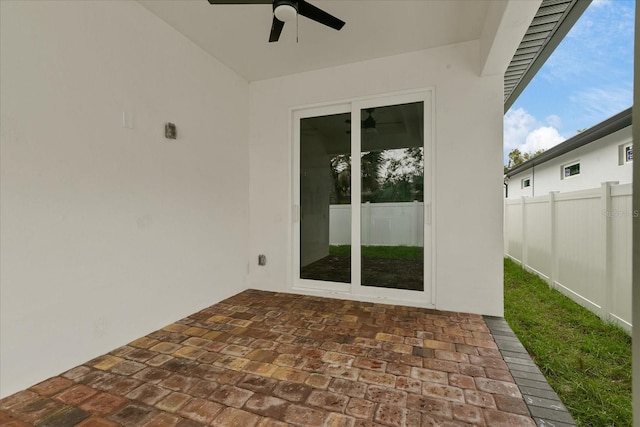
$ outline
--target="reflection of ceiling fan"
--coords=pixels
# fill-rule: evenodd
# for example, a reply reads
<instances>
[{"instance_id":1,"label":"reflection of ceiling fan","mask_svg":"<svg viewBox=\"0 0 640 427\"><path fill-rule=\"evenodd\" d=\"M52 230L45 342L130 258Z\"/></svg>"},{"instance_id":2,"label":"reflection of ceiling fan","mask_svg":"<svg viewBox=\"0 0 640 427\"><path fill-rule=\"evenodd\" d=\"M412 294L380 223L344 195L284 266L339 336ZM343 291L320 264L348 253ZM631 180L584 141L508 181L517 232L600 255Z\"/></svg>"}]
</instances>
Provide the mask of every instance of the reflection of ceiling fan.
<instances>
[{"instance_id":1,"label":"reflection of ceiling fan","mask_svg":"<svg viewBox=\"0 0 640 427\"><path fill-rule=\"evenodd\" d=\"M324 25L334 29L339 30L345 25L345 22L314 6L303 0L208 0L210 4L272 4L273 10L273 17L272 26L269 39L269 42L277 42L284 27L285 22L295 19L298 14Z\"/></svg>"},{"instance_id":2,"label":"reflection of ceiling fan","mask_svg":"<svg viewBox=\"0 0 640 427\"><path fill-rule=\"evenodd\" d=\"M373 116L373 112L377 109L373 108L369 108L365 110L368 115L364 120L361 120L361 129L366 133L378 133L378 125L387 128L387 129L393 125L393 127L397 127L403 123L399 122L392 122L378 123ZM347 119L344 123L351 124L351 119ZM347 130L346 133L351 133L351 130Z\"/></svg>"}]
</instances>

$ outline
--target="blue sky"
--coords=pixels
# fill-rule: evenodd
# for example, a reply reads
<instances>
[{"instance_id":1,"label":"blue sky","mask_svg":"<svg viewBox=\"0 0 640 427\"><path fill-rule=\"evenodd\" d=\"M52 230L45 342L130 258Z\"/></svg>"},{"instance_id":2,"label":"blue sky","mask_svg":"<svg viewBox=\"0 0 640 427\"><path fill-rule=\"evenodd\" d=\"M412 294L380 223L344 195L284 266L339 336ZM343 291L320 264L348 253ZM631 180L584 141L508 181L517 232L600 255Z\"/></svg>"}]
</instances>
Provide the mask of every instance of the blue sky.
<instances>
[{"instance_id":1,"label":"blue sky","mask_svg":"<svg viewBox=\"0 0 640 427\"><path fill-rule=\"evenodd\" d=\"M542 148L547 149L575 135L578 130L591 127L631 106L633 95L633 60L634 0L594 0L504 117L504 156L515 147L524 152L531 152Z\"/></svg>"}]
</instances>

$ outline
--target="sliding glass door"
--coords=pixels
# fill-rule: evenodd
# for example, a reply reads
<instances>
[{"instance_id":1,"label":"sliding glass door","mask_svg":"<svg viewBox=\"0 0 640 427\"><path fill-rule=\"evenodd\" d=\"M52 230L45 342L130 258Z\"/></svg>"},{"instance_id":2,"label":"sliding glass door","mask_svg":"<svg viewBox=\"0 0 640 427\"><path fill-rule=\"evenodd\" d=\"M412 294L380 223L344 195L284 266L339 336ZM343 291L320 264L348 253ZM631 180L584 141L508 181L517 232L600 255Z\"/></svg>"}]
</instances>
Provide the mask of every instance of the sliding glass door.
<instances>
[{"instance_id":1,"label":"sliding glass door","mask_svg":"<svg viewBox=\"0 0 640 427\"><path fill-rule=\"evenodd\" d=\"M294 286L314 289L346 292L355 295L411 300L417 298L421 303L432 302L431 287L431 171L431 92L421 92L298 111L294 115Z\"/></svg>"},{"instance_id":2,"label":"sliding glass door","mask_svg":"<svg viewBox=\"0 0 640 427\"><path fill-rule=\"evenodd\" d=\"M416 102L360 110L361 121L360 138L361 183L360 200L361 206L360 237L361 255L361 282L363 286L424 291L424 285L424 154L423 144L424 122L424 102Z\"/></svg>"},{"instance_id":3,"label":"sliding glass door","mask_svg":"<svg viewBox=\"0 0 640 427\"><path fill-rule=\"evenodd\" d=\"M339 113L300 119L299 195L300 217L299 277L303 279L343 283L351 283L351 254L346 248L351 243L348 239L351 226L351 172L350 165L351 149L350 136L344 131L345 123L350 119L350 113ZM331 229L340 228L343 234L342 241L330 241Z\"/></svg>"}]
</instances>

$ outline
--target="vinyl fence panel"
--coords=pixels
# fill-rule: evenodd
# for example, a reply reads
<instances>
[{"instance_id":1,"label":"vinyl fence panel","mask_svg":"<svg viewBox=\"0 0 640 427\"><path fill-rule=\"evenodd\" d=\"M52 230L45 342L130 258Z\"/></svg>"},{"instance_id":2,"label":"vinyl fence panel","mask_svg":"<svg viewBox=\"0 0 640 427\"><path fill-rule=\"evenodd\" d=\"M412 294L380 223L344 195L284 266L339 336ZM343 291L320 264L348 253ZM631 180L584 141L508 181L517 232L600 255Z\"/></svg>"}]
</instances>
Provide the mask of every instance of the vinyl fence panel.
<instances>
[{"instance_id":1,"label":"vinyl fence panel","mask_svg":"<svg viewBox=\"0 0 640 427\"><path fill-rule=\"evenodd\" d=\"M362 208L361 232L363 245L378 246L424 246L424 202L412 202L376 203L363 203ZM351 211L349 205L330 205L330 231L329 240L331 245L351 245Z\"/></svg>"},{"instance_id":2,"label":"vinyl fence panel","mask_svg":"<svg viewBox=\"0 0 640 427\"><path fill-rule=\"evenodd\" d=\"M600 188L567 193L553 192L546 196L505 201L504 223L505 245L505 255L537 274L566 295L603 318L617 323L630 333L632 328L631 285L631 245L632 217L638 213L631 211L632 184L620 185L604 182Z\"/></svg>"}]
</instances>

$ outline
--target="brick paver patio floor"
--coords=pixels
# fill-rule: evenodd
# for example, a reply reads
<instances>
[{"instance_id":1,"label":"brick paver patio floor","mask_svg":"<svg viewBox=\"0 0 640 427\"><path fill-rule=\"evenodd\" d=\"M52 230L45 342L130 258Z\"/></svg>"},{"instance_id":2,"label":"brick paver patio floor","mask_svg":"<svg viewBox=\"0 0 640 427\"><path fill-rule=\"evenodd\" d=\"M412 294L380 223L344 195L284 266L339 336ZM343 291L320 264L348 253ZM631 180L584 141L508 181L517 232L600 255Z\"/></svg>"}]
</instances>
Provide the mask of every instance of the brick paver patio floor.
<instances>
[{"instance_id":1,"label":"brick paver patio floor","mask_svg":"<svg viewBox=\"0 0 640 427\"><path fill-rule=\"evenodd\" d=\"M13 425L106 427L119 425L144 426L282 426L286 425L366 427L381 426L536 426L526 403L482 316L433 310L248 290L37 385L0 400L0 425Z\"/></svg>"}]
</instances>

